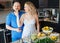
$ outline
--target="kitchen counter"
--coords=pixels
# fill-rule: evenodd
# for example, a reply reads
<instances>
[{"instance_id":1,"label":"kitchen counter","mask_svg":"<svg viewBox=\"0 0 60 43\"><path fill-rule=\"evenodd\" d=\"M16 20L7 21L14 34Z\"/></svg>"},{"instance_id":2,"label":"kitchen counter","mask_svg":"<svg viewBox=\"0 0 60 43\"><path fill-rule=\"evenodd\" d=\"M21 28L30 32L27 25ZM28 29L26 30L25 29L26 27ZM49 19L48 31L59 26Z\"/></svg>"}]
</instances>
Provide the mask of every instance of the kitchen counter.
<instances>
[{"instance_id":1,"label":"kitchen counter","mask_svg":"<svg viewBox=\"0 0 60 43\"><path fill-rule=\"evenodd\" d=\"M22 41L22 39L12 42L9 43L23 43L23 40L26 42L27 40L27 43L30 42L28 43L32 43L30 39L27 38L27 39L24 40L24 38ZM58 38L56 42L54 43L60 43L60 33L52 32L52 34L54 34L58 35ZM47 38L49 36L48 34ZM29 40L30 40L30 41L29 42ZM33 43L34 43L34 42L33 41Z\"/></svg>"},{"instance_id":2,"label":"kitchen counter","mask_svg":"<svg viewBox=\"0 0 60 43\"><path fill-rule=\"evenodd\" d=\"M22 40L18 40L14 42L9 42L12 43L23 43ZM56 43L60 43L60 34L59 37L58 41L56 41Z\"/></svg>"},{"instance_id":3,"label":"kitchen counter","mask_svg":"<svg viewBox=\"0 0 60 43\"><path fill-rule=\"evenodd\" d=\"M58 21L48 20L43 19L39 19L39 21L45 21L49 22L58 23Z\"/></svg>"}]
</instances>

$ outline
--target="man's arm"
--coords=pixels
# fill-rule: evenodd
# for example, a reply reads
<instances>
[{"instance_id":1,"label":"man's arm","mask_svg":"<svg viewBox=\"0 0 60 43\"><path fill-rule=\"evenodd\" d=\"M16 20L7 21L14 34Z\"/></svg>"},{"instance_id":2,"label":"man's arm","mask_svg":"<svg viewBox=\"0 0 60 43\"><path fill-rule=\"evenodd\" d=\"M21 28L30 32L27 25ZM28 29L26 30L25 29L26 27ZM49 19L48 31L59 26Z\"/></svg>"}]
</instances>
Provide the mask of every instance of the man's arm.
<instances>
[{"instance_id":1,"label":"man's arm","mask_svg":"<svg viewBox=\"0 0 60 43\"><path fill-rule=\"evenodd\" d=\"M8 14L7 18L6 19L6 29L15 31L19 32L20 31L19 27L18 29L16 29L12 27L11 26L11 14Z\"/></svg>"},{"instance_id":2,"label":"man's arm","mask_svg":"<svg viewBox=\"0 0 60 43\"><path fill-rule=\"evenodd\" d=\"M6 24L6 29L15 31L19 32L22 31L18 28L12 28L11 26L7 25Z\"/></svg>"}]
</instances>

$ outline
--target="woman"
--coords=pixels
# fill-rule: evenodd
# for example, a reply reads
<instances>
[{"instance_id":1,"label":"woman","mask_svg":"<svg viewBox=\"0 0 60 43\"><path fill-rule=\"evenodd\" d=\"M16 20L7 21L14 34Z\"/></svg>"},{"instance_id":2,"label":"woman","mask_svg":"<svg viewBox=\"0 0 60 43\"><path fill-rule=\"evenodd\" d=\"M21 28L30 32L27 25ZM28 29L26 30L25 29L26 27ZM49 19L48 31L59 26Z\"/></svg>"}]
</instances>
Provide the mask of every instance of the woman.
<instances>
[{"instance_id":1,"label":"woman","mask_svg":"<svg viewBox=\"0 0 60 43\"><path fill-rule=\"evenodd\" d=\"M12 34L11 38L12 36L12 42L16 41L17 40L21 39L23 27L23 25L20 30L19 26L20 28L19 24L19 20L21 16L24 12L20 11L20 3L18 2L14 2L13 6L13 10L15 11L9 13L6 19L6 28L9 30L11 30L11 36Z\"/></svg>"},{"instance_id":2,"label":"woman","mask_svg":"<svg viewBox=\"0 0 60 43\"><path fill-rule=\"evenodd\" d=\"M20 23L20 25L21 27L24 22L24 29L22 34L22 38L26 38L27 36L29 38L31 34L38 32L39 32L39 24L38 17L35 6L30 2L26 2L24 6L24 9L26 13L21 16ZM36 28L37 26L37 30L36 32ZM35 26L35 24L36 24L36 25Z\"/></svg>"}]
</instances>

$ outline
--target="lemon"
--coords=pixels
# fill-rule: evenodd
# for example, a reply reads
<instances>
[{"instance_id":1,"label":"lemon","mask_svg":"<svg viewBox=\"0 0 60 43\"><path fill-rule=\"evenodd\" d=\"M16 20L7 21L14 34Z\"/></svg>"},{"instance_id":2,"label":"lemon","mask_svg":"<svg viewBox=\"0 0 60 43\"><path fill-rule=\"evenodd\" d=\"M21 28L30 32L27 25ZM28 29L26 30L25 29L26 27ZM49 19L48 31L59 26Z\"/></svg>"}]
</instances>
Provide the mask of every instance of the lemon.
<instances>
[{"instance_id":1,"label":"lemon","mask_svg":"<svg viewBox=\"0 0 60 43\"><path fill-rule=\"evenodd\" d=\"M50 27L47 26L43 27L43 30L49 30L49 28Z\"/></svg>"},{"instance_id":2,"label":"lemon","mask_svg":"<svg viewBox=\"0 0 60 43\"><path fill-rule=\"evenodd\" d=\"M46 35L43 33L38 33L37 38L44 37Z\"/></svg>"},{"instance_id":3,"label":"lemon","mask_svg":"<svg viewBox=\"0 0 60 43\"><path fill-rule=\"evenodd\" d=\"M40 36L41 32L40 34L39 32L37 36Z\"/></svg>"},{"instance_id":4,"label":"lemon","mask_svg":"<svg viewBox=\"0 0 60 43\"><path fill-rule=\"evenodd\" d=\"M57 40L57 36L51 36L51 38L50 36L51 40Z\"/></svg>"},{"instance_id":5,"label":"lemon","mask_svg":"<svg viewBox=\"0 0 60 43\"><path fill-rule=\"evenodd\" d=\"M41 34L42 37L46 35L45 34Z\"/></svg>"}]
</instances>

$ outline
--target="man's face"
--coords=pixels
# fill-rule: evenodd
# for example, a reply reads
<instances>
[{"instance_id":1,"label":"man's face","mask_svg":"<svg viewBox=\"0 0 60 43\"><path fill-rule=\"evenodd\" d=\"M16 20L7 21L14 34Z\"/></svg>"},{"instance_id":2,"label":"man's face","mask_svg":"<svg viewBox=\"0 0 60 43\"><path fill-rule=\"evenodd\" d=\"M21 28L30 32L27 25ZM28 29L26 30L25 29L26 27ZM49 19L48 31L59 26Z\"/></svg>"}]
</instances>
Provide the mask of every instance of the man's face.
<instances>
[{"instance_id":1,"label":"man's face","mask_svg":"<svg viewBox=\"0 0 60 43\"><path fill-rule=\"evenodd\" d=\"M20 10L20 3L19 2L15 2L13 6L13 10L18 11Z\"/></svg>"}]
</instances>

